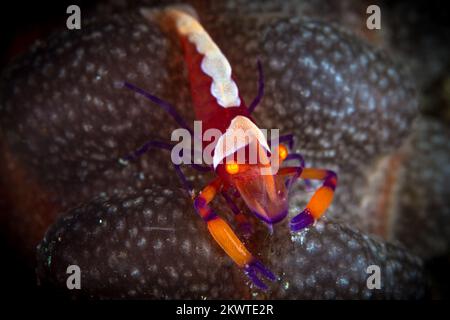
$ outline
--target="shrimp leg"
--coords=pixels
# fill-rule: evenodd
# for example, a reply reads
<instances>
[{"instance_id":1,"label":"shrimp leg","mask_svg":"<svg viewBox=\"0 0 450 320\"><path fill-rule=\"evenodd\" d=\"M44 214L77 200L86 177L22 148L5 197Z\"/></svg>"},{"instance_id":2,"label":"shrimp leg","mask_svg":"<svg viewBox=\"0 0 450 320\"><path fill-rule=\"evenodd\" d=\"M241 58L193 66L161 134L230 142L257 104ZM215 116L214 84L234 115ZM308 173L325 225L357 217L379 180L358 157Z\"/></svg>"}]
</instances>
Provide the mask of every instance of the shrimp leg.
<instances>
[{"instance_id":1,"label":"shrimp leg","mask_svg":"<svg viewBox=\"0 0 450 320\"><path fill-rule=\"evenodd\" d=\"M256 286L262 289L267 289L267 286L258 278L258 273L270 280L274 281L276 276L270 271L246 249L245 245L238 238L227 222L218 216L208 205L218 193L222 187L222 182L220 178L216 178L202 190L200 194L194 199L194 207L198 213L206 223L208 230L214 239L227 254L239 267L243 268L245 273Z\"/></svg>"},{"instance_id":2,"label":"shrimp leg","mask_svg":"<svg viewBox=\"0 0 450 320\"><path fill-rule=\"evenodd\" d=\"M231 197L230 196L226 191L222 191L221 193L223 197L226 201L229 207L234 214L234 216L238 226L238 230L242 233L245 238L247 238L251 235L252 231L252 226L250 222L243 212L238 207Z\"/></svg>"},{"instance_id":3,"label":"shrimp leg","mask_svg":"<svg viewBox=\"0 0 450 320\"><path fill-rule=\"evenodd\" d=\"M304 168L298 178L306 179L323 180L322 186L318 188L308 203L305 209L290 220L290 227L292 231L298 231L312 224L322 216L331 204L337 184L337 177L336 173L330 170L311 168ZM291 176L296 174L298 171L298 167L287 167L280 169L278 174Z\"/></svg>"},{"instance_id":4,"label":"shrimp leg","mask_svg":"<svg viewBox=\"0 0 450 320\"><path fill-rule=\"evenodd\" d=\"M296 160L298 161L300 166L303 168L305 167L305 161L303 157L300 153L291 153L283 160L285 161ZM287 135L283 135L278 138L278 143L287 143L290 150L293 149L294 143L294 138L292 134L285 134ZM311 189L311 183L309 179L305 179L305 183L308 191ZM293 180L297 179L295 178L297 177L292 177ZM289 187L291 184L291 182L288 182Z\"/></svg>"}]
</instances>

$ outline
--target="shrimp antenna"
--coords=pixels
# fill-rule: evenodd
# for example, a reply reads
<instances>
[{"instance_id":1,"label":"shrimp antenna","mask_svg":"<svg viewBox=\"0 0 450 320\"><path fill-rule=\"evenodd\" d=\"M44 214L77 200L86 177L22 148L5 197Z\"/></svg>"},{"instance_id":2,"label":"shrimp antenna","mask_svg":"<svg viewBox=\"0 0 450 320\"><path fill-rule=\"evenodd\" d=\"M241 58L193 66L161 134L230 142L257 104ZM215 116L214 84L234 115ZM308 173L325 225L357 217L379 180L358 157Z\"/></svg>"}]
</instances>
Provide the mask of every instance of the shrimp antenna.
<instances>
[{"instance_id":1,"label":"shrimp antenna","mask_svg":"<svg viewBox=\"0 0 450 320\"><path fill-rule=\"evenodd\" d=\"M184 120L176 110L174 106L167 102L149 93L143 89L140 88L130 83L126 82L124 82L125 87L126 87L147 98L154 103L158 105L163 109L183 128L187 130L192 134L193 134L193 130L188 126Z\"/></svg>"},{"instance_id":2,"label":"shrimp antenna","mask_svg":"<svg viewBox=\"0 0 450 320\"><path fill-rule=\"evenodd\" d=\"M257 95L252 102L248 108L250 114L252 113L261 100L264 94L264 75L262 65L260 60L258 60L257 63L258 72L259 76L258 85L258 91Z\"/></svg>"}]
</instances>

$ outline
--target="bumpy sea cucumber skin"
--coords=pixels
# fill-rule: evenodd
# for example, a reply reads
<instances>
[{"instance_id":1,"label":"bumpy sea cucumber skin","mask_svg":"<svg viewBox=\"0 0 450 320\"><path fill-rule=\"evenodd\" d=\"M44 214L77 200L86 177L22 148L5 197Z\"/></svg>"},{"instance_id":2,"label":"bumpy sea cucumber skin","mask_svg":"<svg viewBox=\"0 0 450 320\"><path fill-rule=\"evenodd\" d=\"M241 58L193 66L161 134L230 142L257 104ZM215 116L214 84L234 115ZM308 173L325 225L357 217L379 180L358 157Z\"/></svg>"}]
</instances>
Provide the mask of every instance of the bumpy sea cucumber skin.
<instances>
[{"instance_id":1,"label":"bumpy sea cucumber skin","mask_svg":"<svg viewBox=\"0 0 450 320\"><path fill-rule=\"evenodd\" d=\"M271 256L284 258L273 260L275 270L282 273L284 277L281 282L281 286L276 286L273 296L277 298L285 298L300 297L304 299L415 299L423 298L425 286L421 260L417 257L404 251L400 248L367 236L346 225L338 224L326 218L318 222L313 228L292 236L291 241L282 240L273 242L277 245L271 246ZM370 290L367 285L367 279L371 273L367 271L368 266L379 266L382 274L382 288L378 290ZM287 229L280 228L275 236L277 240L286 234Z\"/></svg>"},{"instance_id":2,"label":"bumpy sea cucumber skin","mask_svg":"<svg viewBox=\"0 0 450 320\"><path fill-rule=\"evenodd\" d=\"M62 215L48 233L39 250L40 276L43 282L61 283L68 261L97 262L84 267L88 281L87 294L94 297L178 297L171 289L179 280L190 284L180 295L184 297L251 297L245 278L213 244L193 210L190 201L178 192L179 182L171 169L168 152L152 152L135 163L126 164L118 160L148 139L169 137L175 125L160 109L120 86L123 81L132 82L175 104L183 115L192 120L192 108L182 60L181 48L169 41L161 31L137 14L122 14L86 24L82 33L65 32L50 39L45 47L42 43L5 73L1 84L0 117L2 129L2 157L11 157L3 162L1 179L16 193L21 188L23 197L16 203L28 203L29 207L17 207L8 221L17 238L32 250L43 236L46 226ZM306 156L308 164L321 165L339 170L340 185L329 216L350 222L364 230L365 213L358 208L365 182L363 173L380 154L388 153L401 141L415 111L416 103L407 77L383 54L329 25L311 20L285 19L260 22L258 29L248 21L219 19L210 32L231 62L241 91L249 102L256 92L256 57L261 58L266 74L266 97L255 113L261 127L280 127L283 133L293 132L297 139L298 149ZM273 290L272 297L307 297L301 287L316 282L328 292L325 296L317 291L309 297L370 297L363 288L361 269L355 278L339 280L342 287L331 281L329 271L324 270L334 253L323 246L319 259L300 243L292 242L287 231L272 246L284 259L261 247L262 258L280 274L294 266L294 259L316 261L320 266L311 276L313 280L302 284L293 272L281 281L289 288ZM385 265L394 265L396 271L386 277L386 288L372 297L411 297L414 290L420 295L423 287L420 278L420 263L399 249L369 240L355 231L348 231L348 239L355 239L361 250L338 249L355 258L361 253L364 262L374 259ZM167 247L183 250L194 245L196 253L178 261L192 271L194 262L211 267L208 274L181 275L184 267L161 263L156 277L144 267L153 259L169 259ZM326 234L335 239L348 228L325 221ZM133 240L136 232L153 245L141 257L137 239ZM172 231L143 228L160 227L159 223L175 229L176 236L163 238L160 233ZM114 227L125 213L129 220L123 232ZM23 201L25 197L33 200L39 197L52 209L38 207L31 201ZM199 179L188 170L198 189L209 179ZM25 173L26 180L19 180L12 164ZM109 251L110 233L117 234L113 250ZM403 290L394 295L388 291L398 283ZM37 192L27 192L30 181L37 185ZM118 213L108 215L108 206L117 206ZM103 284L111 280L115 291L109 291ZM142 280L148 281L135 292L131 291ZM297 197L291 201L296 209L300 209ZM66 209L81 204L85 204L72 212ZM310 237L321 242L313 229ZM345 67L357 61L355 70ZM354 99L344 104L346 96ZM286 251L294 245L294 253ZM130 260L121 260L125 253ZM349 104L355 108L348 113Z\"/></svg>"},{"instance_id":3,"label":"bumpy sea cucumber skin","mask_svg":"<svg viewBox=\"0 0 450 320\"><path fill-rule=\"evenodd\" d=\"M206 298L210 299L257 298L333 299L352 298L370 299L377 298L419 298L423 296L423 278L420 260L399 248L367 237L348 227L324 220L314 227L296 235L291 239L287 225L278 229L270 241L265 231L260 231L256 237L263 239L255 249L261 252L271 267L282 279L272 285L273 290L265 293L250 289L244 277L210 240L206 232L200 232L204 227L199 219L187 219L184 209L190 202L169 188L155 187L123 198L114 198L107 201L95 200L71 211L50 228L38 250L39 269L38 274L43 284L65 290L67 277L66 271L67 265L76 264L82 269L82 290L71 294L99 298ZM371 265L379 265L382 271L380 290L368 290L366 268Z\"/></svg>"},{"instance_id":4,"label":"bumpy sea cucumber skin","mask_svg":"<svg viewBox=\"0 0 450 320\"><path fill-rule=\"evenodd\" d=\"M409 248L414 253L425 258L431 258L435 256L444 255L450 248L450 147L450 129L433 118L424 117L417 120L414 124L414 132L405 144L400 176L397 182L396 194L392 197L397 200L392 204L393 208L389 208L395 213L391 228L390 239L399 241ZM413 234L411 229L416 230Z\"/></svg>"}]
</instances>

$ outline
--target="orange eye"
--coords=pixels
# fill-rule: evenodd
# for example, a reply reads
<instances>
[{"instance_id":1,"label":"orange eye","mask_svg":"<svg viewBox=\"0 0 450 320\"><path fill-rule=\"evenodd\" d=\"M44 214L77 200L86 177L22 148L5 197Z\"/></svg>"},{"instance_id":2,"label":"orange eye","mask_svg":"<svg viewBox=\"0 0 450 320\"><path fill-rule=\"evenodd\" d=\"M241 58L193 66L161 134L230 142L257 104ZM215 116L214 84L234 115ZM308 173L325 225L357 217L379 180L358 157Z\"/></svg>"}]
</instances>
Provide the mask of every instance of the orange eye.
<instances>
[{"instance_id":1,"label":"orange eye","mask_svg":"<svg viewBox=\"0 0 450 320\"><path fill-rule=\"evenodd\" d=\"M232 175L238 173L239 171L239 165L236 163L227 163L225 166L225 168L227 172L228 173Z\"/></svg>"},{"instance_id":2,"label":"orange eye","mask_svg":"<svg viewBox=\"0 0 450 320\"><path fill-rule=\"evenodd\" d=\"M288 155L288 151L286 147L285 146L280 144L278 148L278 151L279 157L281 160L285 160L286 159Z\"/></svg>"}]
</instances>

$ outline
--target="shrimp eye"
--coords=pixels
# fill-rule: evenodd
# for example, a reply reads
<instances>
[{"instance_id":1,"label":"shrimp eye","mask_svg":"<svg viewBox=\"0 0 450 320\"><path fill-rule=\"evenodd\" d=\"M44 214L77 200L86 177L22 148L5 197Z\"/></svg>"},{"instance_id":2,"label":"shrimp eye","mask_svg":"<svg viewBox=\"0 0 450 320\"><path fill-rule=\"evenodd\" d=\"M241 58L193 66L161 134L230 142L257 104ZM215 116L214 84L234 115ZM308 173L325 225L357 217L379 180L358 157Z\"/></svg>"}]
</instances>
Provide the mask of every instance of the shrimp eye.
<instances>
[{"instance_id":1,"label":"shrimp eye","mask_svg":"<svg viewBox=\"0 0 450 320\"><path fill-rule=\"evenodd\" d=\"M227 172L228 173L232 175L238 173L239 171L239 164L235 163L227 163L225 166L225 168Z\"/></svg>"},{"instance_id":2,"label":"shrimp eye","mask_svg":"<svg viewBox=\"0 0 450 320\"><path fill-rule=\"evenodd\" d=\"M279 157L281 160L285 160L286 159L288 155L288 151L286 147L285 146L280 144L278 148L278 153Z\"/></svg>"}]
</instances>

